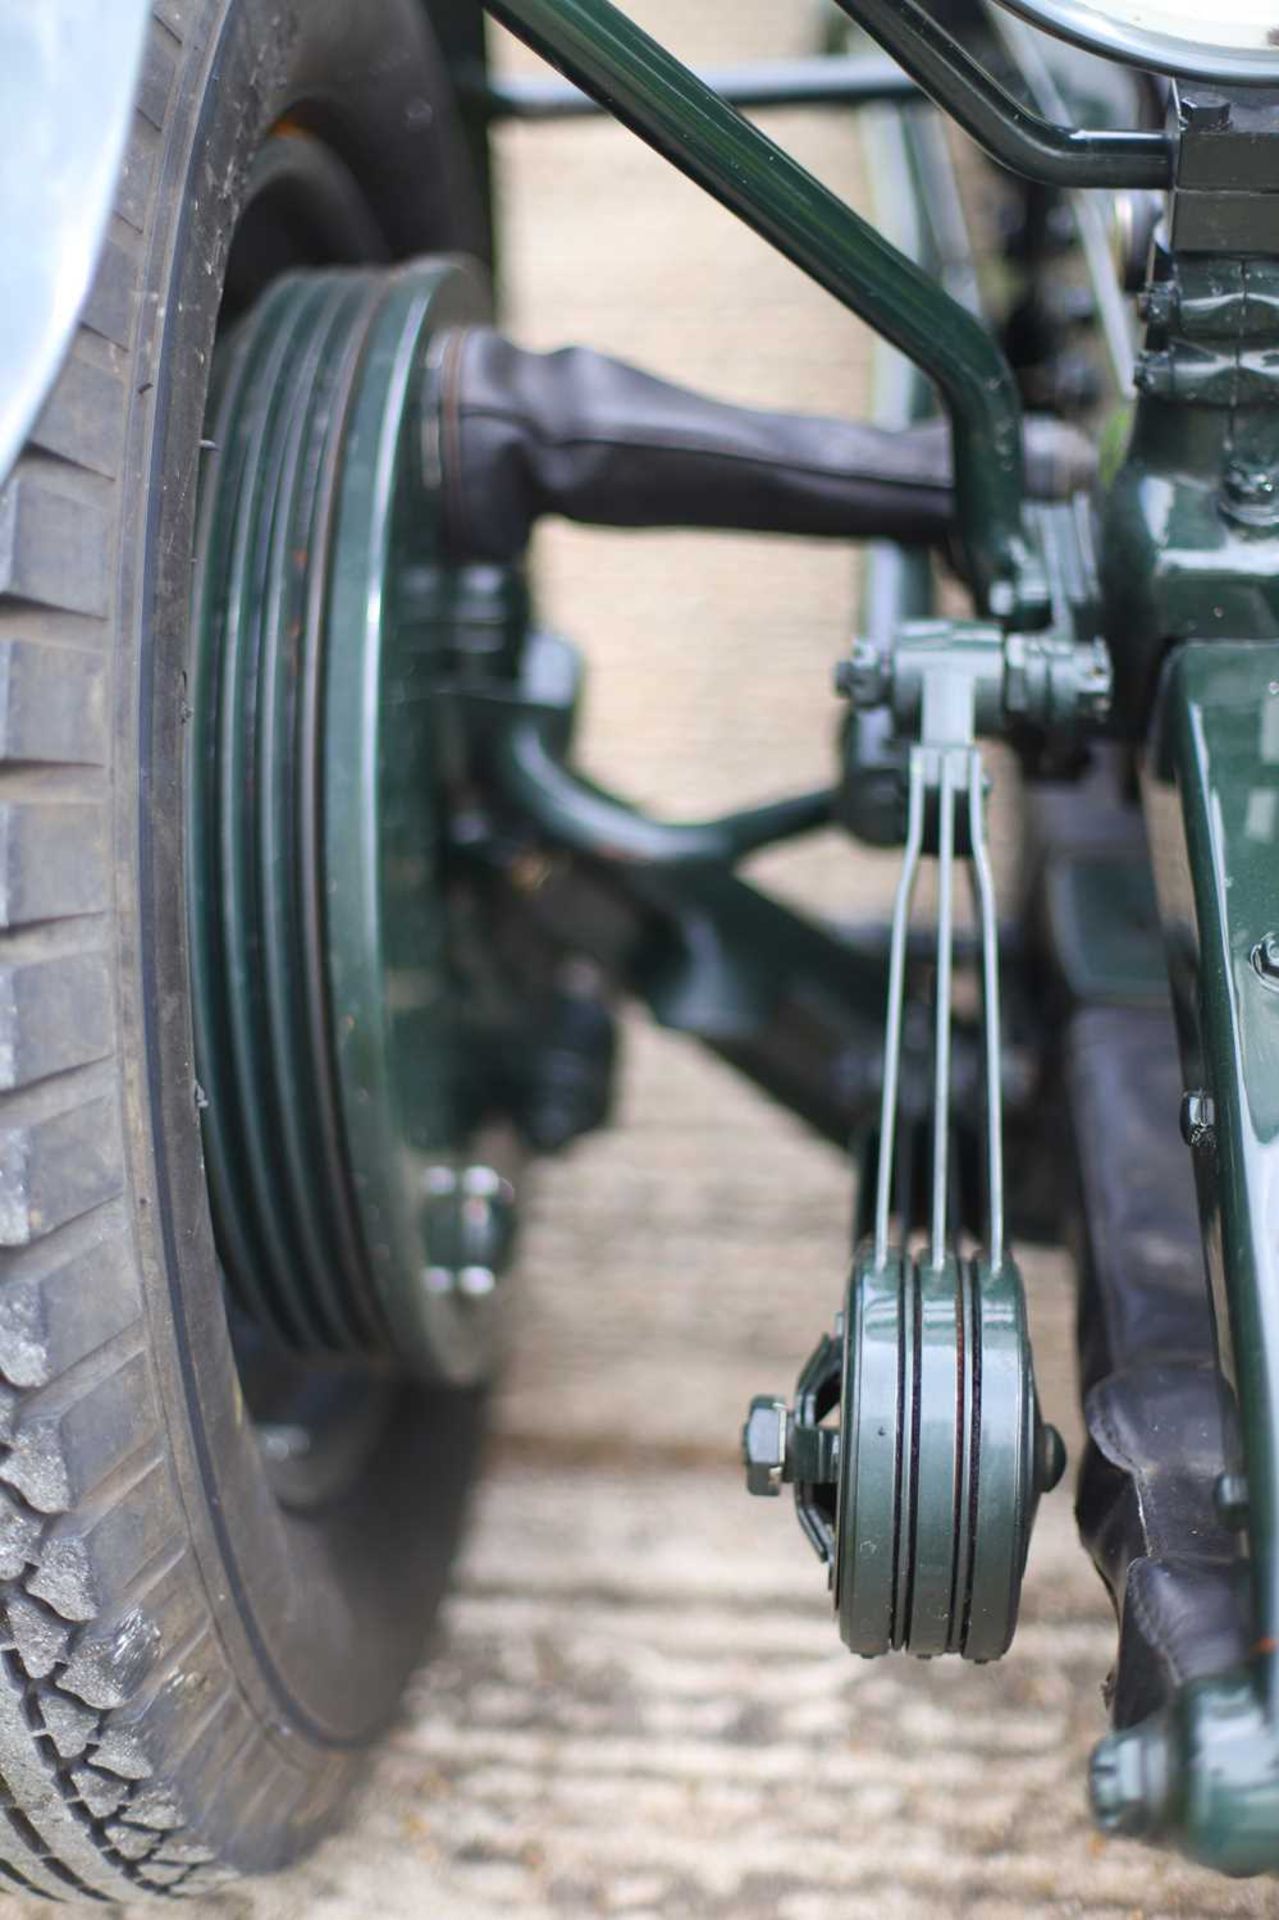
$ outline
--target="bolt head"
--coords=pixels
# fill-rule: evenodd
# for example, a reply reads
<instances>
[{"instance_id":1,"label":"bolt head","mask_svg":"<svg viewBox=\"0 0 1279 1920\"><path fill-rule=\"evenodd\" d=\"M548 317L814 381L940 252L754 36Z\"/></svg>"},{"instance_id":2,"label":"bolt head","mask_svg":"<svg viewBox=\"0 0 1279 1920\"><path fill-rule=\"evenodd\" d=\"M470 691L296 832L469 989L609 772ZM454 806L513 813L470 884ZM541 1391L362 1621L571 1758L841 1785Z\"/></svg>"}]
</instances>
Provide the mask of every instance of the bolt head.
<instances>
[{"instance_id":1,"label":"bolt head","mask_svg":"<svg viewBox=\"0 0 1279 1920\"><path fill-rule=\"evenodd\" d=\"M1140 1837L1157 1830L1166 1811L1171 1763L1167 1734L1162 1724L1148 1721L1127 1729L1113 1732L1099 1743L1091 1757L1089 1783L1091 1807L1095 1823L1107 1834Z\"/></svg>"},{"instance_id":2,"label":"bolt head","mask_svg":"<svg viewBox=\"0 0 1279 1920\"><path fill-rule=\"evenodd\" d=\"M1211 1095L1202 1088L1186 1092L1183 1096L1180 1112L1180 1127L1183 1139L1188 1147L1195 1150L1211 1144L1215 1126L1215 1107Z\"/></svg>"},{"instance_id":3,"label":"bolt head","mask_svg":"<svg viewBox=\"0 0 1279 1920\"><path fill-rule=\"evenodd\" d=\"M497 1274L490 1268L471 1264L460 1269L457 1275L457 1288L460 1294L467 1298L474 1299L487 1297L495 1291L497 1284Z\"/></svg>"},{"instance_id":4,"label":"bolt head","mask_svg":"<svg viewBox=\"0 0 1279 1920\"><path fill-rule=\"evenodd\" d=\"M462 1192L470 1198L490 1199L503 1194L506 1188L505 1198L511 1197L508 1185L494 1168L486 1165L472 1165L464 1169L461 1182Z\"/></svg>"},{"instance_id":5,"label":"bolt head","mask_svg":"<svg viewBox=\"0 0 1279 1920\"><path fill-rule=\"evenodd\" d=\"M1227 467L1222 480L1222 510L1228 517L1245 525L1262 528L1271 527L1279 517L1279 474L1271 468L1235 460Z\"/></svg>"},{"instance_id":6,"label":"bolt head","mask_svg":"<svg viewBox=\"0 0 1279 1920\"><path fill-rule=\"evenodd\" d=\"M1261 502L1270 499L1276 491L1275 476L1268 469L1251 467L1241 462L1234 462L1228 468L1225 475L1225 486L1234 498L1251 503Z\"/></svg>"},{"instance_id":7,"label":"bolt head","mask_svg":"<svg viewBox=\"0 0 1279 1920\"><path fill-rule=\"evenodd\" d=\"M1010 619L1017 610L1018 596L1015 584L1010 580L1001 578L991 582L987 596L990 614L997 620Z\"/></svg>"},{"instance_id":8,"label":"bolt head","mask_svg":"<svg viewBox=\"0 0 1279 1920\"><path fill-rule=\"evenodd\" d=\"M1134 1790L1139 1784L1139 1778L1134 1781L1128 1746L1122 1739L1112 1735L1099 1743L1092 1754L1089 1771L1089 1794L1093 1819L1102 1831L1112 1834L1131 1833L1140 1829L1133 1823L1139 1818L1140 1794Z\"/></svg>"},{"instance_id":9,"label":"bolt head","mask_svg":"<svg viewBox=\"0 0 1279 1920\"><path fill-rule=\"evenodd\" d=\"M1110 656L1104 642L1098 640L1082 650L1078 668L1079 681L1078 704L1081 718L1096 721L1105 720L1110 710L1113 688L1113 671Z\"/></svg>"},{"instance_id":10,"label":"bolt head","mask_svg":"<svg viewBox=\"0 0 1279 1920\"><path fill-rule=\"evenodd\" d=\"M1229 100L1207 92L1197 95L1190 95L1183 91L1179 99L1179 110L1182 127L1200 132L1207 131L1223 131L1231 124L1231 106Z\"/></svg>"},{"instance_id":11,"label":"bolt head","mask_svg":"<svg viewBox=\"0 0 1279 1920\"><path fill-rule=\"evenodd\" d=\"M871 640L860 638L853 642L847 658L837 665L835 677L836 689L856 707L863 709L878 707L887 699L891 683L891 662Z\"/></svg>"},{"instance_id":12,"label":"bolt head","mask_svg":"<svg viewBox=\"0 0 1279 1920\"><path fill-rule=\"evenodd\" d=\"M784 1400L765 1395L752 1400L742 1435L742 1454L748 1493L760 1497L776 1497L781 1492L787 1455L788 1408Z\"/></svg>"},{"instance_id":13,"label":"bolt head","mask_svg":"<svg viewBox=\"0 0 1279 1920\"><path fill-rule=\"evenodd\" d=\"M1254 970L1267 986L1279 988L1279 934L1273 931L1266 934L1254 947L1251 957Z\"/></svg>"},{"instance_id":14,"label":"bolt head","mask_svg":"<svg viewBox=\"0 0 1279 1920\"><path fill-rule=\"evenodd\" d=\"M313 1430L303 1424L268 1422L259 1425L257 1430L260 1449L267 1461L274 1465L291 1464L304 1460L312 1452L314 1441Z\"/></svg>"},{"instance_id":15,"label":"bolt head","mask_svg":"<svg viewBox=\"0 0 1279 1920\"><path fill-rule=\"evenodd\" d=\"M509 1259L516 1226L515 1193L510 1183L497 1170L483 1163L456 1169L445 1165L429 1167L424 1178L425 1198L424 1235L428 1258L423 1280L428 1295L452 1295L467 1300L481 1299L494 1291Z\"/></svg>"}]
</instances>

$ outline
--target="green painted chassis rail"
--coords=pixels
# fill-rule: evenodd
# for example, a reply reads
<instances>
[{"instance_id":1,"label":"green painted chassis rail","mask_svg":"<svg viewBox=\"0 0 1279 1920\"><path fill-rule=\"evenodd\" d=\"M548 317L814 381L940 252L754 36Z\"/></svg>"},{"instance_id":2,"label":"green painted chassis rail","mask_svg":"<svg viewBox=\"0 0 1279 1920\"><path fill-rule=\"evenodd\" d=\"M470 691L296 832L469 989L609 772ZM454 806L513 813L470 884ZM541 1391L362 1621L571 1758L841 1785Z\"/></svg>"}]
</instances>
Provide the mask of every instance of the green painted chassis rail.
<instances>
[{"instance_id":1,"label":"green painted chassis rail","mask_svg":"<svg viewBox=\"0 0 1279 1920\"><path fill-rule=\"evenodd\" d=\"M1195 1174L1237 1465L1218 1503L1247 1537L1252 1633L1248 1670L1205 1678L1184 1689L1161 1715L1108 1737L1093 1760L1093 1801L1104 1826L1143 1837L1172 1839L1202 1863L1233 1874L1273 1871L1279 1859L1279 937L1279 642L1218 640L1186 644L1172 657L1164 681L1143 789L1187 1082L1207 1096L1211 1121L1196 1138Z\"/></svg>"}]
</instances>

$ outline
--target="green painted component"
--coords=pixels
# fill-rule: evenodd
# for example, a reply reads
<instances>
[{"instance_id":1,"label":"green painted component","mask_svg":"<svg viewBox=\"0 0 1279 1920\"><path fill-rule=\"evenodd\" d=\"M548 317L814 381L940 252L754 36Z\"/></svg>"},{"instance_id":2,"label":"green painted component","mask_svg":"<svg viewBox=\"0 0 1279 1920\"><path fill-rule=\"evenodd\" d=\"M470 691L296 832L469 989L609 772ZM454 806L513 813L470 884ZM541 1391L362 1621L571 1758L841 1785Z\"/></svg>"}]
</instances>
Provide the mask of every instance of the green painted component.
<instances>
[{"instance_id":1,"label":"green painted component","mask_svg":"<svg viewBox=\"0 0 1279 1920\"><path fill-rule=\"evenodd\" d=\"M1255 1665L1247 1683L1221 1683L1179 1701L1162 1732L1146 1734L1176 1789L1168 1788L1158 1827L1196 1855L1237 1872L1279 1868L1279 1335L1279 1243L1275 1230L1274 1195L1279 1189L1279 994L1267 963L1267 940L1279 930L1279 641L1214 641L1183 645L1166 671L1143 787L1187 1086L1202 1091L1212 1127L1195 1130L1194 1164L1214 1303L1219 1359L1236 1417L1230 1422L1243 1453L1234 1480L1246 1479L1248 1563Z\"/></svg>"},{"instance_id":2,"label":"green painted component","mask_svg":"<svg viewBox=\"0 0 1279 1920\"><path fill-rule=\"evenodd\" d=\"M343 1185L321 1180L314 1208L306 1179L294 1189L298 1128L311 1128L324 1103L303 1055L296 1062L306 1096L298 1100L296 1076L273 1077L262 982L264 938L257 876L267 857L259 843L254 733L244 716L257 710L265 609L298 621L302 584L281 561L275 526L285 541L307 539L323 501L319 471L346 384L342 333L358 323L362 290L330 279L309 284L304 294L280 287L263 304L259 324L239 338L231 368L221 367L227 397L215 416L213 454L205 470L202 550L216 559L200 569L195 618L197 653L192 698L193 771L190 792L191 966L207 1164L222 1256L249 1311L294 1342L339 1346L353 1321L367 1327L372 1307L357 1285L340 1285L348 1315L334 1317L330 1279L351 1251ZM314 1307L297 1299L293 1277L305 1270L312 1222L333 1248ZM285 455L294 498L276 515L271 491L283 478L267 457L273 444ZM288 366L296 367L310 406L290 410ZM281 429L290 415L307 433L303 450ZM275 829L270 794L260 822L264 836ZM303 1150L322 1158L323 1146L313 1137Z\"/></svg>"},{"instance_id":3,"label":"green painted component","mask_svg":"<svg viewBox=\"0 0 1279 1920\"><path fill-rule=\"evenodd\" d=\"M1227 1376L1237 1396L1250 1498L1250 1537L1256 1637L1279 1645L1279 1254L1271 1208L1279 1172L1279 994L1257 960L1279 920L1279 643L1218 643L1183 646L1169 663L1144 790L1189 1085L1205 1089L1214 1104L1214 1152L1196 1167ZM1279 1670L1268 1656L1266 1665L1279 1709Z\"/></svg>"},{"instance_id":4,"label":"green painted component","mask_svg":"<svg viewBox=\"0 0 1279 1920\"><path fill-rule=\"evenodd\" d=\"M547 715L530 713L505 729L494 744L494 766L500 786L521 813L552 839L564 846L646 868L683 869L711 866L730 867L753 851L800 837L831 823L834 796L825 788L702 822L672 823L650 818L569 769L548 741Z\"/></svg>"},{"instance_id":5,"label":"green painted component","mask_svg":"<svg viewBox=\"0 0 1279 1920\"><path fill-rule=\"evenodd\" d=\"M664 1026L691 1033L729 1055L751 1048L789 1002L838 1010L865 1050L872 1046L882 1021L884 970L882 955L858 949L826 926L804 918L738 878L733 866L752 850L813 830L830 818L832 796L822 791L714 820L683 824L657 822L582 779L566 763L582 680L577 651L556 636L539 632L524 647L517 680L473 688L465 702L465 722L492 790L524 825L534 824L561 859L570 849L634 904L646 924L632 954L599 953ZM768 1088L842 1142L848 1137L847 1102L838 1089L838 1062L827 1062L819 1105L806 1104L788 1080ZM602 926L593 916L563 931L566 946L596 954Z\"/></svg>"},{"instance_id":6,"label":"green painted component","mask_svg":"<svg viewBox=\"0 0 1279 1920\"><path fill-rule=\"evenodd\" d=\"M428 260L394 271L345 270L292 276L272 288L223 349L202 496L189 818L192 979L206 1154L219 1248L229 1280L250 1313L295 1348L391 1355L420 1374L469 1381L489 1367L494 1305L424 1285L432 1265L429 1180L468 1155L468 1118L478 1107L463 998L449 955L450 914L442 863L448 716L438 686L452 655L485 621L509 653L521 603L500 575L481 583L442 567L435 546L436 509L423 478L421 424L430 407L430 343L439 330L486 315L486 289L471 269Z\"/></svg>"},{"instance_id":7,"label":"green painted component","mask_svg":"<svg viewBox=\"0 0 1279 1920\"><path fill-rule=\"evenodd\" d=\"M1237 260L1166 261L1163 276L1150 290L1150 326L1126 453L1106 492L1099 521L1103 631L1110 643L1116 674L1116 727L1130 738L1143 738L1162 661L1170 647L1182 640L1279 637L1279 261Z\"/></svg>"},{"instance_id":8,"label":"green painted component","mask_svg":"<svg viewBox=\"0 0 1279 1920\"><path fill-rule=\"evenodd\" d=\"M865 1654L900 1646L924 1657L953 1650L977 1661L998 1658L1012 1641L1032 1518L1038 1501L1038 1421L1020 1276L1010 1261L993 1274L985 1264L948 1258L940 1269L892 1254L882 1270L865 1258L855 1269L846 1305L844 1363L844 1458L837 1523L835 1598L842 1636L852 1651ZM897 1569L889 1580L884 1562Z\"/></svg>"},{"instance_id":9,"label":"green painted component","mask_svg":"<svg viewBox=\"0 0 1279 1920\"><path fill-rule=\"evenodd\" d=\"M1015 381L997 343L981 322L648 35L606 0L488 0L489 11L619 119L913 360L938 384L952 416L959 520L978 599L1005 613L1038 590L1022 524L1023 488L1020 408Z\"/></svg>"},{"instance_id":10,"label":"green painted component","mask_svg":"<svg viewBox=\"0 0 1279 1920\"><path fill-rule=\"evenodd\" d=\"M1050 123L1031 111L991 75L931 9L915 0L836 0L843 10L892 54L930 96L993 157L1023 178L1070 187L1164 187L1172 183L1174 146L1162 131L1101 128L1096 131Z\"/></svg>"},{"instance_id":11,"label":"green painted component","mask_svg":"<svg viewBox=\"0 0 1279 1920\"><path fill-rule=\"evenodd\" d=\"M1279 259L1240 253L1229 255L1219 253L1205 257L1175 254L1163 256L1160 274L1146 292L1147 341L1135 372L1137 391L1190 404L1212 405L1233 410L1279 405Z\"/></svg>"},{"instance_id":12,"label":"green painted component","mask_svg":"<svg viewBox=\"0 0 1279 1920\"><path fill-rule=\"evenodd\" d=\"M491 1293L509 1261L516 1227L514 1189L495 1169L477 1163L458 1170L441 1164L430 1169L423 1212L428 1287L434 1292L453 1292L474 1296Z\"/></svg>"},{"instance_id":13,"label":"green painted component","mask_svg":"<svg viewBox=\"0 0 1279 1920\"><path fill-rule=\"evenodd\" d=\"M762 1396L753 1403L742 1439L749 1491L768 1494L794 1482L800 1524L829 1571L841 1635L851 1651L867 1657L900 1648L925 1658L952 1651L979 1662L999 1658L1013 1638L1031 1527L1041 1492L1057 1483L1065 1466L1060 1440L1038 1417L1023 1289L1016 1265L946 1256L939 1266L893 1251L878 1265L869 1246L854 1265L836 1338L823 1337L799 1378L793 1416L778 1402Z\"/></svg>"},{"instance_id":14,"label":"green painted component","mask_svg":"<svg viewBox=\"0 0 1279 1920\"><path fill-rule=\"evenodd\" d=\"M1247 1489L1246 1509L1233 1499L1232 1516L1247 1534L1254 1665L1186 1688L1157 1719L1114 1733L1098 1750L1093 1769L1093 1807L1103 1827L1172 1841L1200 1861L1234 1873L1279 1868L1279 1258L1272 1200L1279 1172L1279 998L1265 966L1266 938L1279 928L1279 260L1246 255L1200 257L1162 252L1147 298L1148 328L1126 454L1106 487L1100 521L1103 626L1115 660L1118 730L1140 740L1156 714L1143 775L1143 795L1187 1093L1182 1115L1199 1196L1220 1363L1230 1401L1228 1429L1241 1453L1228 1485Z\"/></svg>"},{"instance_id":15,"label":"green painted component","mask_svg":"<svg viewBox=\"0 0 1279 1920\"><path fill-rule=\"evenodd\" d=\"M996 624L939 617L905 623L895 632L889 649L858 639L836 672L836 687L860 710L890 707L897 731L908 736L921 730L930 743L941 744L1004 733L1019 725L1031 725L1056 738L1068 739L1076 729L1095 726L1109 711L1112 672L1107 651L1096 639L1075 640L1073 621L1028 634L1005 632Z\"/></svg>"},{"instance_id":16,"label":"green painted component","mask_svg":"<svg viewBox=\"0 0 1279 1920\"><path fill-rule=\"evenodd\" d=\"M1100 1743L1092 1759L1090 1787L1094 1816L1104 1831L1151 1840L1172 1841L1199 1864L1230 1875L1270 1873L1279 1861L1279 1736L1273 1716L1261 1704L1255 1677L1245 1670L1188 1684L1165 1711L1132 1728L1115 1731Z\"/></svg>"}]
</instances>

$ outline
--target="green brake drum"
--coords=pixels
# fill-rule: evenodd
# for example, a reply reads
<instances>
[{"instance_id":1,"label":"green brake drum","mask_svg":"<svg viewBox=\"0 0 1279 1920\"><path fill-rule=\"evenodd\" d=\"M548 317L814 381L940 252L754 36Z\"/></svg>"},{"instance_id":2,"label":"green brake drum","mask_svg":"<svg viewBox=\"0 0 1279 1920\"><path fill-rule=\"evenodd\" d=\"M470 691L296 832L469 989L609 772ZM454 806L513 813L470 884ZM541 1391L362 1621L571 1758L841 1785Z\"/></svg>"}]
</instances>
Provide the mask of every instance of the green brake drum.
<instances>
[{"instance_id":1,"label":"green brake drum","mask_svg":"<svg viewBox=\"0 0 1279 1920\"><path fill-rule=\"evenodd\" d=\"M189 805L191 967L199 1098L218 1251L234 1294L256 1321L294 1349L392 1356L424 1376L467 1382L490 1369L497 1311L488 1270L475 1264L445 1288L431 1231L432 1201L466 1155L473 1115L462 991L451 950L442 802L449 734L440 688L453 638L450 612L467 583L443 567L423 436L434 375L433 344L446 328L487 318L487 293L478 273L459 263L431 259L395 269L299 273L275 284L220 349L202 497ZM500 618L517 618L509 578L482 582ZM461 1214L491 1207L502 1194L458 1189Z\"/></svg>"}]
</instances>

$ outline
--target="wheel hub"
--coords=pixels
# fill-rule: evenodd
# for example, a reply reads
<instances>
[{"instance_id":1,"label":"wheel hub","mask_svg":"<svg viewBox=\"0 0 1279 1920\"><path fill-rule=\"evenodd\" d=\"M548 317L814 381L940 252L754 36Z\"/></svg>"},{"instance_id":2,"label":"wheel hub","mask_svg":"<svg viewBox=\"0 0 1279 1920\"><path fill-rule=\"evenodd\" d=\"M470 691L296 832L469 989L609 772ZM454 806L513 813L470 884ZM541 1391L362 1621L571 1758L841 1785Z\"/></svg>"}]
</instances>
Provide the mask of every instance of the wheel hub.
<instances>
[{"instance_id":1,"label":"wheel hub","mask_svg":"<svg viewBox=\"0 0 1279 1920\"><path fill-rule=\"evenodd\" d=\"M293 1348L393 1356L423 1375L470 1381L488 1370L495 1336L496 1290L441 1285L437 1196L443 1179L465 1167L481 1112L467 1058L467 1009L453 954L443 826L449 736L440 685L455 638L461 579L440 561L437 502L423 477L422 433L433 376L432 345L444 328L485 318L486 294L477 274L459 264L428 259L394 271L345 269L295 275L275 283L220 348L201 508L189 817L191 963L200 1105L218 1250L234 1294L259 1323ZM478 583L495 620L519 620L512 577L491 573Z\"/></svg>"}]
</instances>

